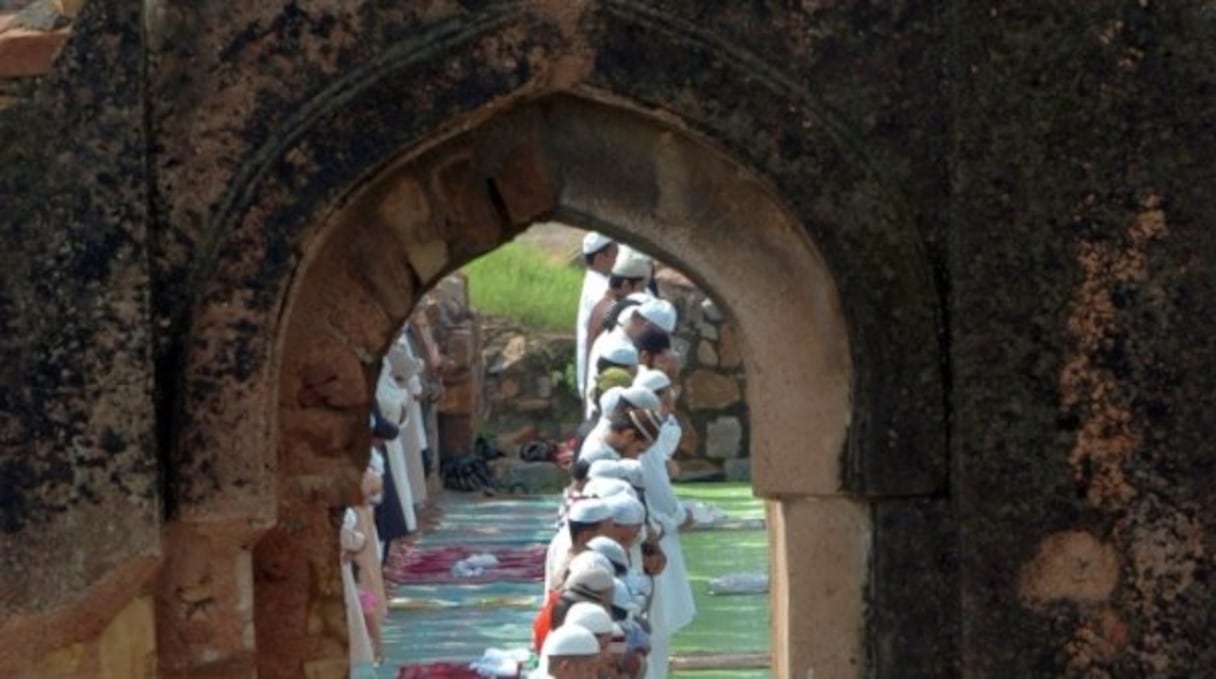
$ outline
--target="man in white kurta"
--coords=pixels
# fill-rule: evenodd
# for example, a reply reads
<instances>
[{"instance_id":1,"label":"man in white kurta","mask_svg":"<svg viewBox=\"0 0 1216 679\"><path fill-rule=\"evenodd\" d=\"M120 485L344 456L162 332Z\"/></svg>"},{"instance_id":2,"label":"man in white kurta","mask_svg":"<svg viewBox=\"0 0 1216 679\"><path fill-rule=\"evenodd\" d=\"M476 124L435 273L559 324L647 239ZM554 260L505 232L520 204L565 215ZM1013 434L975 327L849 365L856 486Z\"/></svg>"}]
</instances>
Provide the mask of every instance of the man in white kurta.
<instances>
[{"instance_id":1,"label":"man in white kurta","mask_svg":"<svg viewBox=\"0 0 1216 679\"><path fill-rule=\"evenodd\" d=\"M344 512L340 531L340 543L341 547L340 568L349 647L349 671L348 675L350 679L365 679L376 676L373 664L375 660L373 648L359 600L359 589L354 576L352 564L356 555L364 548L367 538L358 528L358 519L354 510L348 507Z\"/></svg>"},{"instance_id":2,"label":"man in white kurta","mask_svg":"<svg viewBox=\"0 0 1216 679\"><path fill-rule=\"evenodd\" d=\"M405 403L406 411L406 420L402 423L401 442L404 449L409 481L411 485L411 494L416 505L426 504L427 493L423 452L428 444L420 400L423 393L421 370L412 372L405 384L409 397ZM411 363L425 365L418 356L407 332L408 324L394 345L394 351L398 346Z\"/></svg>"},{"instance_id":3,"label":"man in white kurta","mask_svg":"<svg viewBox=\"0 0 1216 679\"><path fill-rule=\"evenodd\" d=\"M660 411L666 418L656 443L641 456L646 502L651 518L662 526L663 532L659 544L667 560L666 568L655 578L649 615L653 628L651 639L652 651L648 659L647 677L666 677L672 636L680 629L688 625L695 616L696 608L679 537L679 528L686 523L688 515L684 505L675 493L667 469L667 463L677 451L682 431L672 411L674 402L670 379L661 371L648 370L639 373L634 386L644 386L659 395L662 405Z\"/></svg>"},{"instance_id":4,"label":"man in white kurta","mask_svg":"<svg viewBox=\"0 0 1216 679\"><path fill-rule=\"evenodd\" d=\"M588 343L593 339L588 336L588 323L592 309L604 296L608 289L609 275L616 257L618 247L612 240L596 232L586 234L582 244L582 253L587 266L580 298L576 323L576 380L579 394L585 393L587 384L587 357Z\"/></svg>"},{"instance_id":5,"label":"man in white kurta","mask_svg":"<svg viewBox=\"0 0 1216 679\"><path fill-rule=\"evenodd\" d=\"M421 361L410 360L403 350L394 345L383 360L381 374L377 384L376 399L382 415L393 423L399 425L409 417L407 401L412 400L407 386L411 376L421 370ZM416 501L412 491L413 485L410 481L405 449L403 445L404 432L387 443L385 449L388 470L404 516L405 524L409 531L417 531L417 521L414 505Z\"/></svg>"}]
</instances>

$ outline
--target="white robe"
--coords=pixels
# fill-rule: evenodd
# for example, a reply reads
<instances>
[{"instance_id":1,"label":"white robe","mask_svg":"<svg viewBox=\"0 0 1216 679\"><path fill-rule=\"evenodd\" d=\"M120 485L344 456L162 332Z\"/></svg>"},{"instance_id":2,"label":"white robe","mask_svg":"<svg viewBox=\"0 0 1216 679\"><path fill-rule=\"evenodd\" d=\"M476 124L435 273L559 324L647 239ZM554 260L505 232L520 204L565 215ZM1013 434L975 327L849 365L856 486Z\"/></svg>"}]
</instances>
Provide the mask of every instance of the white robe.
<instances>
[{"instance_id":1,"label":"white robe","mask_svg":"<svg viewBox=\"0 0 1216 679\"><path fill-rule=\"evenodd\" d=\"M391 476L404 516L405 523L409 531L417 531L417 519L414 507L415 501L407 469L406 453L402 443L403 435L387 442L385 446L388 470ZM405 390L398 386L391 374L387 359L385 359L377 387L376 398L382 414L387 419L396 422L406 406L404 402L409 396Z\"/></svg>"},{"instance_id":2,"label":"white robe","mask_svg":"<svg viewBox=\"0 0 1216 679\"><path fill-rule=\"evenodd\" d=\"M696 615L695 603L680 541L679 526L687 520L687 510L676 494L667 471L667 463L677 450L682 432L677 420L670 417L662 428L657 443L641 456L645 482L646 500L652 515L664 525L665 533L659 543L667 558L667 566L656 582L656 598L662 597L666 625L673 633L688 625Z\"/></svg>"},{"instance_id":3,"label":"white robe","mask_svg":"<svg viewBox=\"0 0 1216 679\"><path fill-rule=\"evenodd\" d=\"M589 340L594 338L594 334L589 338L587 325L592 311L597 302L603 298L608 288L608 277L596 271L588 269L585 274L578 310L576 322L576 381L580 395L585 392L588 372L587 349Z\"/></svg>"},{"instance_id":4,"label":"white robe","mask_svg":"<svg viewBox=\"0 0 1216 679\"><path fill-rule=\"evenodd\" d=\"M344 558L341 562L341 574L346 617L349 639L349 675L351 679L358 679L366 676L374 660L374 653L359 600L358 588L354 578L352 564ZM341 548L343 552L353 552L361 550L365 544L366 538L357 528L358 520L355 510L348 508L344 514L340 535Z\"/></svg>"},{"instance_id":5,"label":"white robe","mask_svg":"<svg viewBox=\"0 0 1216 679\"><path fill-rule=\"evenodd\" d=\"M610 428L610 419L606 417L601 416L594 426L584 439L579 449L578 454L580 460L584 452L599 447L604 443L605 437Z\"/></svg>"},{"instance_id":6,"label":"white robe","mask_svg":"<svg viewBox=\"0 0 1216 679\"><path fill-rule=\"evenodd\" d=\"M672 635L693 621L696 609L678 530L687 517L686 508L675 493L665 464L675 454L682 432L677 420L672 416L663 424L658 441L642 455L646 502L651 515L665 530L659 544L667 559L666 568L655 579L649 615L654 631L651 636L652 650L648 660L647 678L666 677Z\"/></svg>"},{"instance_id":7,"label":"white robe","mask_svg":"<svg viewBox=\"0 0 1216 679\"><path fill-rule=\"evenodd\" d=\"M426 481L422 453L428 444L419 398L422 393L422 384L419 375L412 375L408 382L408 400L406 404L406 420L400 436L405 453L405 457L412 495L415 503L421 504L427 501ZM417 358L409 341L403 335L398 341L410 358Z\"/></svg>"}]
</instances>

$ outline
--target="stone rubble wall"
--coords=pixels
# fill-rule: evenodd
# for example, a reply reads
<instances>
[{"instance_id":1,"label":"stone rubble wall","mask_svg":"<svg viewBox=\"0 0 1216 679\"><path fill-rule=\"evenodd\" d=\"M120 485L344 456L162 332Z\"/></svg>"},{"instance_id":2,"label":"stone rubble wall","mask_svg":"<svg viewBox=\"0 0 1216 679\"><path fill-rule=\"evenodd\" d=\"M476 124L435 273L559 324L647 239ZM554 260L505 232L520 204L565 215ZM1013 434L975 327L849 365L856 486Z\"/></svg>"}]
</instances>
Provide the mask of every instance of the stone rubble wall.
<instances>
[{"instance_id":1,"label":"stone rubble wall","mask_svg":"<svg viewBox=\"0 0 1216 679\"><path fill-rule=\"evenodd\" d=\"M480 319L469 308L467 281L463 274L458 273L443 278L428 295L428 314L435 339L440 347L444 362L443 376L444 392L438 404L438 425L439 455L446 456L472 451L476 433L476 423L481 406L483 385L483 367L481 354L482 332Z\"/></svg>"},{"instance_id":2,"label":"stone rubble wall","mask_svg":"<svg viewBox=\"0 0 1216 679\"><path fill-rule=\"evenodd\" d=\"M676 305L679 321L672 338L673 348L683 359L679 383L681 392L677 412L684 432L677 456L683 480L723 478L730 480L750 480L750 462L748 450L748 417L745 389L746 381L735 327L705 293L674 269L663 268L657 276L661 296Z\"/></svg>"}]
</instances>

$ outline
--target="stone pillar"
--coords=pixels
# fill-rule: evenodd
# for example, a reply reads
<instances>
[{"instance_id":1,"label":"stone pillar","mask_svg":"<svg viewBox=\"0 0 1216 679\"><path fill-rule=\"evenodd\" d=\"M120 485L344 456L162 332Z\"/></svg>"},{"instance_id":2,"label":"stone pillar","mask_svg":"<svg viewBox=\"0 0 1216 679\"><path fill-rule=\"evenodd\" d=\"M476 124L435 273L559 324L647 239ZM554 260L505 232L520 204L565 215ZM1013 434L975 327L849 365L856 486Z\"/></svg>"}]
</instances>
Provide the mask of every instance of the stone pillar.
<instances>
[{"instance_id":1,"label":"stone pillar","mask_svg":"<svg viewBox=\"0 0 1216 679\"><path fill-rule=\"evenodd\" d=\"M198 523L178 522L169 526L165 534L166 560L157 595L157 628L160 645L161 677L254 678L256 674L252 557L251 547L261 533L247 522Z\"/></svg>"},{"instance_id":2,"label":"stone pillar","mask_svg":"<svg viewBox=\"0 0 1216 679\"><path fill-rule=\"evenodd\" d=\"M839 679L860 678L863 673L863 599L870 542L870 520L868 506L843 496L786 498L768 505L772 583L772 639L774 676L784 679L824 678Z\"/></svg>"}]
</instances>

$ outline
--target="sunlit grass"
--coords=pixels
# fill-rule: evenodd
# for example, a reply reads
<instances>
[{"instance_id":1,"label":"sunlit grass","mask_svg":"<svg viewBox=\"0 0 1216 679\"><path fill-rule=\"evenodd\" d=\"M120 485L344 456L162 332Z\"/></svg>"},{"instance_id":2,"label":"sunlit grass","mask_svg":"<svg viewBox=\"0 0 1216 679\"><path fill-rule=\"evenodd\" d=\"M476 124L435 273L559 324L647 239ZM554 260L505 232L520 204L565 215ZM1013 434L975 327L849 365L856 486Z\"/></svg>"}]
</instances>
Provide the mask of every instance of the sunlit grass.
<instances>
[{"instance_id":1,"label":"sunlit grass","mask_svg":"<svg viewBox=\"0 0 1216 679\"><path fill-rule=\"evenodd\" d=\"M569 330L573 332L584 273L580 268L563 263L534 247L518 243L509 243L466 265L471 306L480 313L509 319L529 328L551 331Z\"/></svg>"}]
</instances>

